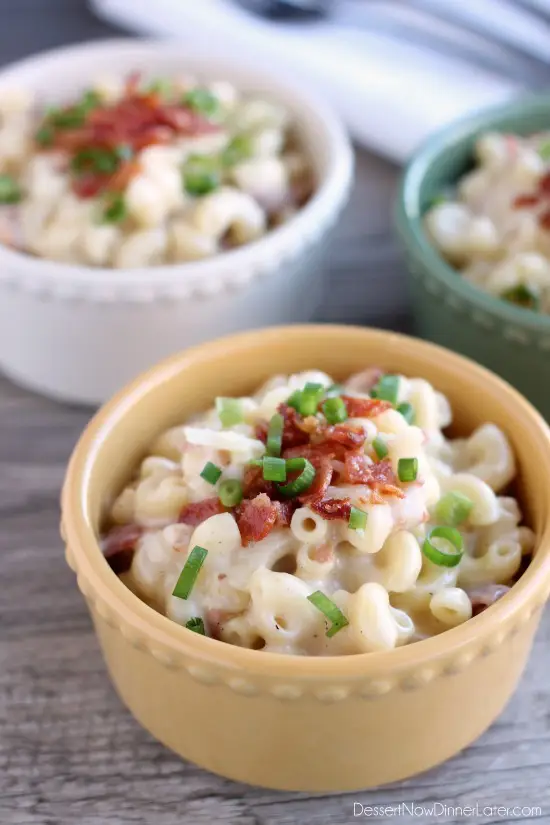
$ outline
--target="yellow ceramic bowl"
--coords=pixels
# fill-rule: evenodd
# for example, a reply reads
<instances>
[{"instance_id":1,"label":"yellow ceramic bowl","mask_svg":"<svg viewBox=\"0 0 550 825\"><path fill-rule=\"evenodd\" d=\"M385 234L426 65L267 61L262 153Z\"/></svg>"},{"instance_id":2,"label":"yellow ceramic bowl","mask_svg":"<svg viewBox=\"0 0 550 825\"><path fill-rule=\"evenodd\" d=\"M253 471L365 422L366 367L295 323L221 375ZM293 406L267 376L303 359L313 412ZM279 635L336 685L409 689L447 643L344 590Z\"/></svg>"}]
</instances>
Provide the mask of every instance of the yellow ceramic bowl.
<instances>
[{"instance_id":1,"label":"yellow ceramic bowl","mask_svg":"<svg viewBox=\"0 0 550 825\"><path fill-rule=\"evenodd\" d=\"M377 330L329 326L310 326L269 329L219 340L185 352L166 361L131 384L101 410L84 433L71 458L62 498L62 532L67 544L67 558L90 609L109 672L121 698L142 725L169 748L201 766L232 779L273 788L327 792L365 788L408 777L450 757L478 737L499 714L510 697L523 670L550 586L550 431L536 411L506 383L470 361L428 343ZM519 461L519 493L527 520L537 533L537 551L532 564L508 594L481 615L438 636L393 651L331 658L286 656L243 649L195 634L163 617L141 601L115 576L100 553L97 536L107 504L127 480L154 437L162 430L207 407L216 395L247 394L274 373L319 368L340 379L370 364L428 379L452 400L457 432L467 433L484 420L495 421L509 436Z\"/></svg>"}]
</instances>

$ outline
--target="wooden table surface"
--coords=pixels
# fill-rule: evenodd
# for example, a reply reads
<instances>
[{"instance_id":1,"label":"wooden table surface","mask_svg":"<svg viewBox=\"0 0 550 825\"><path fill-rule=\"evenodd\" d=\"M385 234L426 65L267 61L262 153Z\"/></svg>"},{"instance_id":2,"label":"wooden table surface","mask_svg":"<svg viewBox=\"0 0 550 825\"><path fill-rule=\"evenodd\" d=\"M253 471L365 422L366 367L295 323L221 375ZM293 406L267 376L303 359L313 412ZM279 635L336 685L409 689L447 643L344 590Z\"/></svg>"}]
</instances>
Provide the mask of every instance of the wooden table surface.
<instances>
[{"instance_id":1,"label":"wooden table surface","mask_svg":"<svg viewBox=\"0 0 550 825\"><path fill-rule=\"evenodd\" d=\"M315 798L296 793L280 793L249 788L217 778L172 755L141 729L121 704L109 682L84 604L65 562L58 532L58 495L69 453L92 411L57 404L20 389L0 377L0 824L7 825L192 825L215 822L237 825L341 825L359 819L361 805L395 806L375 819L380 822L458 823L527 822L550 823L550 613L547 609L526 673L513 700L498 721L477 743L443 766L411 780L371 792ZM407 325L407 305L404 280L390 228L389 209L398 173L392 166L366 153L359 153L356 186L329 261L331 283L321 315L322 320L364 322L402 329ZM79 0L2 0L2 14L10 19L0 34L0 60L4 62L47 46L108 34L110 30L92 19ZM478 805L479 813L466 816L454 808ZM448 712L468 712L456 707Z\"/></svg>"}]
</instances>

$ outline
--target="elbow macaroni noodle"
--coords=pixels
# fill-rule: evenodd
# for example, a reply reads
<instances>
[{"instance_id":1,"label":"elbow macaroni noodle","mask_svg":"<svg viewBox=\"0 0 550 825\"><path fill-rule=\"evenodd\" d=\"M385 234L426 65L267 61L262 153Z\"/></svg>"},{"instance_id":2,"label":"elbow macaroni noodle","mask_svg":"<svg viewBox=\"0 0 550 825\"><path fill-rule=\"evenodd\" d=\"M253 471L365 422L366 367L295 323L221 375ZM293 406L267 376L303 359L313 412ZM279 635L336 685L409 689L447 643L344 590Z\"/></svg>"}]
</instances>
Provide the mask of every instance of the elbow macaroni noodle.
<instances>
[{"instance_id":1,"label":"elbow macaroni noodle","mask_svg":"<svg viewBox=\"0 0 550 825\"><path fill-rule=\"evenodd\" d=\"M215 500L223 479L243 480L246 465L262 456L265 448L257 430L293 392L312 382L327 388L333 380L322 372L310 372L272 378L253 397L239 400L243 418L236 424L224 426L215 408L159 435L132 482L122 491L112 506L111 520L116 525L133 524L141 528L128 578L129 586L156 609L182 625L197 617L203 620L207 634L229 643L264 651L300 655L339 655L386 651L459 625L471 618L476 609L475 591L488 585L512 584L525 555L533 551L534 533L522 524L518 501L505 493L516 472L512 450L504 433L493 424L484 424L468 437L448 441L441 430L451 421L449 402L424 380L399 377L397 404L407 400L415 411L413 424L394 408L343 423L367 435L361 450L368 468L374 466L373 440L383 438L395 480L399 471L399 459L418 459L418 475L412 483L398 482L399 496L382 491L376 495L363 483L354 484L335 476L324 493L328 502L347 498L367 516L363 527L354 530L343 518L326 518L306 500L297 505L287 525L278 524L263 538L243 546L238 511L217 512L196 524L178 523L178 516L185 505ZM465 550L457 566L442 566L423 553L424 541L437 521L438 502L447 495L459 494L469 502L469 511L459 526ZM172 594L192 548L198 546L209 551L187 600ZM344 616L347 623L333 635L326 635L330 623L309 597L320 590ZM366 399L370 396L356 376L341 391L348 397ZM200 476L208 461L217 466L223 475L213 482ZM344 463L334 460L338 474Z\"/></svg>"}]
</instances>

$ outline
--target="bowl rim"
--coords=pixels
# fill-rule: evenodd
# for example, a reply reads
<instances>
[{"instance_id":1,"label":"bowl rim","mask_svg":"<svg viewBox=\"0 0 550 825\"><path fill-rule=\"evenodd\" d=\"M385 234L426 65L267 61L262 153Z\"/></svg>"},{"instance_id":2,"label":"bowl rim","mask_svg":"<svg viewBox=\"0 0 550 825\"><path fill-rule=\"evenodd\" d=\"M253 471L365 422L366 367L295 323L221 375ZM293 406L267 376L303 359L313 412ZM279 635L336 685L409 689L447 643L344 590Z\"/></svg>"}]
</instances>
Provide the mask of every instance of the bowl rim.
<instances>
[{"instance_id":1,"label":"bowl rim","mask_svg":"<svg viewBox=\"0 0 550 825\"><path fill-rule=\"evenodd\" d=\"M498 129L498 121L514 118L519 120L526 115L547 112L550 105L550 93L537 93L506 103L483 109L456 121L431 135L415 152L402 173L396 199L395 222L398 234L408 251L419 259L432 278L436 279L448 289L476 308L492 315L504 323L528 329L534 333L550 334L550 316L511 304L487 293L470 283L440 255L424 230L419 199L420 188L432 165L443 152L482 132Z\"/></svg>"},{"instance_id":2,"label":"bowl rim","mask_svg":"<svg viewBox=\"0 0 550 825\"><path fill-rule=\"evenodd\" d=\"M300 679L362 678L428 664L464 649L484 638L528 604L536 604L542 587L547 588L550 578L550 516L542 527L538 539L538 550L526 571L508 593L486 611L457 627L446 630L442 634L389 651L329 657L297 656L245 649L192 633L147 605L126 586L104 561L88 512L87 491L95 453L113 425L122 418L140 397L154 391L177 375L190 362L209 362L227 357L233 352L246 352L260 341L267 344L290 334L298 341L328 333L347 347L358 346L363 341L412 348L427 362L431 359L445 359L451 371L454 367L472 371L487 385L504 396L502 401L529 419L529 428L545 446L548 456L546 472L550 478L550 429L540 415L525 398L503 380L470 360L434 344L397 333L360 327L324 324L275 327L237 334L202 344L172 356L141 375L115 395L92 419L78 441L70 460L62 491L62 532L81 588L92 603L97 596L124 622L129 624L148 641L193 660L228 669L239 669L256 675Z\"/></svg>"},{"instance_id":3,"label":"bowl rim","mask_svg":"<svg viewBox=\"0 0 550 825\"><path fill-rule=\"evenodd\" d=\"M230 50L206 57L200 44L187 44L183 57L179 43L153 38L111 38L49 49L10 64L0 69L0 86L9 87L25 84L17 76L44 64L60 72L75 56L104 61L125 57L136 60L145 56L158 54L174 62L174 71L209 74L215 79L225 66L230 73L251 77L251 88L267 84L269 96L299 112L298 122L308 127L322 143L326 156L326 169L318 171L317 185L311 198L289 221L270 230L259 239L204 260L131 269L80 265L42 259L0 244L0 283L3 270L24 270L27 277L49 281L58 286L84 286L92 292L104 290L115 278L117 287L156 288L170 286L177 282L186 289L209 278L224 276L224 271L263 270L269 261L277 261L293 255L299 243L307 244L311 237L327 228L327 224L343 204L351 185L354 158L351 143L343 124L333 109L305 83L297 83L290 74L257 67L251 58ZM305 148L311 156L311 147L306 144Z\"/></svg>"}]
</instances>

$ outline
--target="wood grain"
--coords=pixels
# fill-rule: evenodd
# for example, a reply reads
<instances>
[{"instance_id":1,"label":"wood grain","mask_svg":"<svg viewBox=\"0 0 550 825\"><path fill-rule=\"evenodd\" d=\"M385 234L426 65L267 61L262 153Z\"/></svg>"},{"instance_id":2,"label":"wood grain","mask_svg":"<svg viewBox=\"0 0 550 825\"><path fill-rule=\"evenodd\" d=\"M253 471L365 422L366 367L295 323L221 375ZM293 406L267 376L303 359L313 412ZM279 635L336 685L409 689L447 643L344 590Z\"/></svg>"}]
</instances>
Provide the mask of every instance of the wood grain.
<instances>
[{"instance_id":1,"label":"wood grain","mask_svg":"<svg viewBox=\"0 0 550 825\"><path fill-rule=\"evenodd\" d=\"M312 798L301 794L272 792L241 786L206 773L172 755L141 729L120 703L107 677L86 609L64 560L58 532L60 484L70 452L91 411L59 405L31 394L0 379L0 824L13 825L198 825L215 822L231 825L342 825L368 817L354 817L354 801L365 805L440 805L435 811L395 812L376 817L377 822L430 823L550 822L550 614L547 610L527 670L518 692L498 722L473 746L443 766L414 779L369 793ZM321 320L363 322L403 329L407 322L405 283L390 230L389 212L396 182L396 169L362 152L358 160L355 191L327 263L331 284L319 316ZM92 22L80 1L8 0L15 27L4 27L0 37L0 56L11 58L44 45L103 34L108 29ZM450 811L442 815L442 806L476 806L539 807L532 815L519 810L466 818ZM34 14L32 26L23 20L22 10ZM449 713L467 713L467 708L449 709Z\"/></svg>"}]
</instances>

